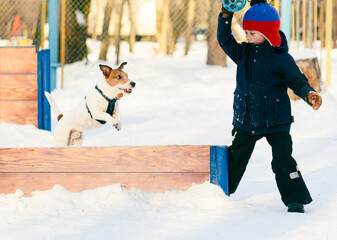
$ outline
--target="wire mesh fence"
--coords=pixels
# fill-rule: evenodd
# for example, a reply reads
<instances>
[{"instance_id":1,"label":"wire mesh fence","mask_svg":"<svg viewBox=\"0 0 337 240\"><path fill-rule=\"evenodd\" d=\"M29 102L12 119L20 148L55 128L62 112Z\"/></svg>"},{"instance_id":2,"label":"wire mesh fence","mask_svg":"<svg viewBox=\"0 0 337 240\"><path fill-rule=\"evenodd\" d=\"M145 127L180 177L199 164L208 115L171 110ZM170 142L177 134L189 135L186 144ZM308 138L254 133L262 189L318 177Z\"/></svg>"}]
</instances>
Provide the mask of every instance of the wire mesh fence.
<instances>
[{"instance_id":1,"label":"wire mesh fence","mask_svg":"<svg viewBox=\"0 0 337 240\"><path fill-rule=\"evenodd\" d=\"M0 0L0 37L1 45L4 46L13 45L11 46L22 45L30 45L34 44L36 29L40 27L38 25L38 21L40 14L40 8L41 0Z\"/></svg>"},{"instance_id":2,"label":"wire mesh fence","mask_svg":"<svg viewBox=\"0 0 337 240\"><path fill-rule=\"evenodd\" d=\"M65 17L65 63L71 63L89 58L87 39L94 39L102 42L99 58L105 60L109 48L103 45L118 47L119 41L127 41L130 45L130 50L132 53L134 44L140 41L156 41L159 45L157 51L163 54L174 54L177 42L186 42L184 52L186 56L193 41L206 41L211 17L215 22L221 5L221 1L209 0L141 0L137 1L133 0L65 0L65 13L60 12L60 17L63 13ZM1 45L29 45L34 44L39 49L48 47L48 0L0 0L0 33ZM211 33L210 37L215 39L215 34Z\"/></svg>"},{"instance_id":3,"label":"wire mesh fence","mask_svg":"<svg viewBox=\"0 0 337 240\"><path fill-rule=\"evenodd\" d=\"M114 61L118 64L121 51L134 52L135 46L142 42L150 42L155 43L151 54L174 55L178 50L184 55L188 55L193 44L202 43L206 50L205 55L205 64L226 65L226 56L220 49L216 39L217 18L221 8L221 1L217 0L59 0L59 6L65 4L64 12L59 7L59 17L65 19L65 31L60 36L60 40L65 40L64 49L60 48L59 52L64 52L64 64L81 61L88 62L88 61L105 60ZM48 48L48 0L0 0L0 46L19 45L36 45L37 50L43 48ZM233 34L239 41L243 41L245 37L241 25L244 10L234 14ZM99 43L94 46L99 46L99 53L93 55L92 43ZM273 0L271 4L278 3L283 3L278 0ZM122 44L126 44L130 47L121 49ZM299 28L304 25L301 20ZM316 5L320 5L320 1L316 1ZM50 12L57 9L49 9ZM249 7L247 3L246 9Z\"/></svg>"}]
</instances>

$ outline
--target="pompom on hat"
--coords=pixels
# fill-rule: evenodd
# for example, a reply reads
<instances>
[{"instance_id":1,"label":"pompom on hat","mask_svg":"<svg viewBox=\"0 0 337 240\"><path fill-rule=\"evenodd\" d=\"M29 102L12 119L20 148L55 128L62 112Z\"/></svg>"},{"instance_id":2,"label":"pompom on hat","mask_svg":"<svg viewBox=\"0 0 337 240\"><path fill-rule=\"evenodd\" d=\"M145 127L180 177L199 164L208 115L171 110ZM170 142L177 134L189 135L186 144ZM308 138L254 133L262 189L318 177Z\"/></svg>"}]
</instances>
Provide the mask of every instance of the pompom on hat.
<instances>
[{"instance_id":1,"label":"pompom on hat","mask_svg":"<svg viewBox=\"0 0 337 240\"><path fill-rule=\"evenodd\" d=\"M251 6L246 12L243 18L243 29L250 31L257 31L261 33L269 42L274 47L280 46L281 42L281 38L279 33L280 25L280 18L278 13L276 9L268 4L267 4L265 0L251 0Z\"/></svg>"}]
</instances>

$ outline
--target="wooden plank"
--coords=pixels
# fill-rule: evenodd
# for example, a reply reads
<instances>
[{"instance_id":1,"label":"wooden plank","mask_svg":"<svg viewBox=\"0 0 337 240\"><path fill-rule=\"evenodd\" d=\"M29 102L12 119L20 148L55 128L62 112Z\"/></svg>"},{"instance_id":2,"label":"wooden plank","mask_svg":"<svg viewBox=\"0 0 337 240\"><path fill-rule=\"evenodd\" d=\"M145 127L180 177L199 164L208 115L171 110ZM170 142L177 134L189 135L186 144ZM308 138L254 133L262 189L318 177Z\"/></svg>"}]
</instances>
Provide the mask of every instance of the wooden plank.
<instances>
[{"instance_id":1,"label":"wooden plank","mask_svg":"<svg viewBox=\"0 0 337 240\"><path fill-rule=\"evenodd\" d=\"M35 74L4 74L0 75L0 100L37 100L37 75Z\"/></svg>"},{"instance_id":2,"label":"wooden plank","mask_svg":"<svg viewBox=\"0 0 337 240\"><path fill-rule=\"evenodd\" d=\"M79 147L47 148L6 148L0 149L0 172L209 172L209 146L133 146L131 147L124 146L120 147Z\"/></svg>"},{"instance_id":3,"label":"wooden plank","mask_svg":"<svg viewBox=\"0 0 337 240\"><path fill-rule=\"evenodd\" d=\"M0 100L0 122L6 122L16 124L32 124L36 126L38 125L37 114L37 102L36 100L32 101L10 101Z\"/></svg>"},{"instance_id":4,"label":"wooden plank","mask_svg":"<svg viewBox=\"0 0 337 240\"><path fill-rule=\"evenodd\" d=\"M16 73L14 74L23 73L37 73L37 55L35 47L0 47L0 74L7 73Z\"/></svg>"},{"instance_id":5,"label":"wooden plank","mask_svg":"<svg viewBox=\"0 0 337 240\"><path fill-rule=\"evenodd\" d=\"M145 191L163 192L170 189L185 190L189 188L193 183L200 184L206 181L209 181L209 173L0 173L0 194L5 193L5 194L14 193L18 189L23 191L25 196L29 196L32 191L38 190L43 191L51 189L56 184L60 184L72 192L80 192L87 189L91 189L119 183L126 186L127 189L136 188Z\"/></svg>"}]
</instances>

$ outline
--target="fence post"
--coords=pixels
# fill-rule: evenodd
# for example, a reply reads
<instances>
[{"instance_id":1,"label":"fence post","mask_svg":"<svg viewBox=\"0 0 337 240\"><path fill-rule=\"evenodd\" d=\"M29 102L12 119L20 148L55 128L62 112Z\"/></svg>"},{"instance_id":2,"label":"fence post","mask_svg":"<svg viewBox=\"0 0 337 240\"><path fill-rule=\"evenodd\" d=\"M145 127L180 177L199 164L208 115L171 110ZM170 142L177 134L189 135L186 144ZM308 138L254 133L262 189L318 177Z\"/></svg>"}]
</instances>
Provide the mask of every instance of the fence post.
<instances>
[{"instance_id":1,"label":"fence post","mask_svg":"<svg viewBox=\"0 0 337 240\"><path fill-rule=\"evenodd\" d=\"M227 196L228 194L228 150L227 146L211 146L210 149L210 182L221 187Z\"/></svg>"},{"instance_id":2,"label":"fence post","mask_svg":"<svg viewBox=\"0 0 337 240\"><path fill-rule=\"evenodd\" d=\"M332 0L327 0L326 7L326 36L325 40L326 52L326 86L328 86L329 87L331 83L331 58L332 40L332 34L333 26L332 28L333 19L332 14L333 16L333 5Z\"/></svg>"},{"instance_id":3,"label":"fence post","mask_svg":"<svg viewBox=\"0 0 337 240\"><path fill-rule=\"evenodd\" d=\"M281 2L281 29L285 34L288 41L292 40L291 39L291 20L292 18L291 13L291 9L292 1L290 0L284 0L282 1Z\"/></svg>"},{"instance_id":4,"label":"fence post","mask_svg":"<svg viewBox=\"0 0 337 240\"><path fill-rule=\"evenodd\" d=\"M51 121L50 108L46 98L45 99L44 93L45 91L50 92L51 88L50 83L50 51L51 50L47 49L46 50L42 50L38 52L38 128L41 129L47 130L51 131Z\"/></svg>"},{"instance_id":5,"label":"fence post","mask_svg":"<svg viewBox=\"0 0 337 240\"><path fill-rule=\"evenodd\" d=\"M59 0L49 0L48 3L48 8L49 30L49 48L51 51L51 67L52 65L51 72L51 90L55 89L56 87L56 73L57 67L61 66L60 65L58 61L59 49Z\"/></svg>"}]
</instances>

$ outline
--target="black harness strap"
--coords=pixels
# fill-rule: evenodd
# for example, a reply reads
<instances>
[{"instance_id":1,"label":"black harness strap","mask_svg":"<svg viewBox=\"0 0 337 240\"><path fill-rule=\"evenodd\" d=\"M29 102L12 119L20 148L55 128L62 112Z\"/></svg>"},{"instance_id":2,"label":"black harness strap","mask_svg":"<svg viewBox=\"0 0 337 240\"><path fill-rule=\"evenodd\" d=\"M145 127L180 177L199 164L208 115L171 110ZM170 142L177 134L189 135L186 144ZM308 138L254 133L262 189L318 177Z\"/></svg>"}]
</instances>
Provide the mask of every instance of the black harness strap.
<instances>
[{"instance_id":1,"label":"black harness strap","mask_svg":"<svg viewBox=\"0 0 337 240\"><path fill-rule=\"evenodd\" d=\"M114 111L116 102L119 99L117 98L109 99L96 85L95 88L102 96L107 102L108 100L108 106L106 111L109 115L113 116L112 115ZM85 97L85 104L88 112L91 118L94 119L88 106ZM106 122L107 121L95 119L97 121L102 124L105 124Z\"/></svg>"}]
</instances>

